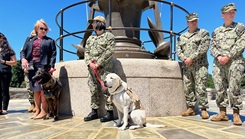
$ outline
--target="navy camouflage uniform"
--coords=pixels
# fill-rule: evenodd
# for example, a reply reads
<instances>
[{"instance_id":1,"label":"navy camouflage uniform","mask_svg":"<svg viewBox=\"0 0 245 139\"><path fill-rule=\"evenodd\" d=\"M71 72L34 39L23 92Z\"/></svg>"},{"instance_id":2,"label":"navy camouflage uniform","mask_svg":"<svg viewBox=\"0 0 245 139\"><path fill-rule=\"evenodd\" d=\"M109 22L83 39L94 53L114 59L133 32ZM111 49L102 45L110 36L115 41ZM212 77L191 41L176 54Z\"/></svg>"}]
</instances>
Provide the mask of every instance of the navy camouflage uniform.
<instances>
[{"instance_id":1,"label":"navy camouflage uniform","mask_svg":"<svg viewBox=\"0 0 245 139\"><path fill-rule=\"evenodd\" d=\"M25 73L25 78L24 78L26 83L26 87L28 94L28 99L31 104L34 104L34 95L33 91L30 90L30 86L29 83L30 81L28 77L28 74Z\"/></svg>"},{"instance_id":2,"label":"navy camouflage uniform","mask_svg":"<svg viewBox=\"0 0 245 139\"><path fill-rule=\"evenodd\" d=\"M178 38L177 49L177 55L179 60L183 61L183 66L182 64L183 71L183 75L184 91L186 99L187 107L194 107L198 98L199 106L198 104L199 109L202 109L209 108L208 104L207 93L206 89L208 77L208 69L207 52L210 42L210 36L208 31L204 29L200 29L198 27L194 33L187 32L183 34ZM184 61L186 58L190 58L193 60L193 64L190 66L185 65Z\"/></svg>"},{"instance_id":3,"label":"navy camouflage uniform","mask_svg":"<svg viewBox=\"0 0 245 139\"><path fill-rule=\"evenodd\" d=\"M211 54L214 58L213 71L213 80L218 96L217 94L216 102L218 107L227 107L229 103L227 91L228 88L229 90L229 95L231 107L238 110L242 109L242 101L240 91L241 81L243 77L244 69L244 59L243 55L245 44L245 26L241 23L239 23L233 22L230 26L226 27L225 26L221 26L214 30L213 34L212 35L212 40L210 50L211 50ZM228 63L224 65L219 64L217 57L219 56L228 56L230 59Z\"/></svg>"},{"instance_id":4,"label":"navy camouflage uniform","mask_svg":"<svg viewBox=\"0 0 245 139\"><path fill-rule=\"evenodd\" d=\"M112 56L114 52L115 44L115 38L113 34L109 32L106 32L98 36L96 35L92 35L87 39L85 49L85 62L88 67L89 74L88 79L88 85L90 89L91 95L91 108L94 109L98 109L100 105L99 103L100 93L104 93L102 94L106 96L106 101L109 96L109 92L106 90L105 92L102 88L101 85L98 81L96 76L91 68L89 68L89 64L94 61L95 62L100 66L98 70L98 74L102 81L104 80L107 72L112 72ZM113 107L111 102L106 102L106 109L109 110L113 110Z\"/></svg>"}]
</instances>

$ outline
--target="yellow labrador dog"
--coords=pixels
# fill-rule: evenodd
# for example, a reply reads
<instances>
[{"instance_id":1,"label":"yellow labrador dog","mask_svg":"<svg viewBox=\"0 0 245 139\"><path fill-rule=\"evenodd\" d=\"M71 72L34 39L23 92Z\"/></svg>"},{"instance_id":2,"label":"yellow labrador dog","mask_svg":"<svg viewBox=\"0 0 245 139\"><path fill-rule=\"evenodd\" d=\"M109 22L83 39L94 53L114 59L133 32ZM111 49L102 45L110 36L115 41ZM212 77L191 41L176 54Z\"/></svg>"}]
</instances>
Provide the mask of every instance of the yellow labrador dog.
<instances>
[{"instance_id":1,"label":"yellow labrador dog","mask_svg":"<svg viewBox=\"0 0 245 139\"><path fill-rule=\"evenodd\" d=\"M116 106L118 114L118 122L113 125L119 127L119 130L124 130L126 129L128 124L129 124L129 129L134 129L141 128L148 125L152 127L163 127L165 126L158 125L154 125L152 126L148 124L146 124L146 113L144 109L141 104L140 100L139 100L137 95L132 93L132 91L128 89L127 85L117 74L113 73L109 73L106 77L104 81L104 85L107 87L110 94L111 95L108 101L112 101L115 106Z\"/></svg>"}]
</instances>

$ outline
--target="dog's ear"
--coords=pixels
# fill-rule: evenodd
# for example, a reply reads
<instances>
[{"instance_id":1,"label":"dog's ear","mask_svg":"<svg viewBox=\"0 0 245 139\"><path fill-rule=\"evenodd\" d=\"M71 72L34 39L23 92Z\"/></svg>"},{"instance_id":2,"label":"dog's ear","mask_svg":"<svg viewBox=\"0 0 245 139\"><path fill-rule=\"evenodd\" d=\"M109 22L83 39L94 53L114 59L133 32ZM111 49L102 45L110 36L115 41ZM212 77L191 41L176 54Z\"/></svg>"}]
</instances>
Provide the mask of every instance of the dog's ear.
<instances>
[{"instance_id":1,"label":"dog's ear","mask_svg":"<svg viewBox=\"0 0 245 139\"><path fill-rule=\"evenodd\" d=\"M110 72L106 71L105 73L105 77L106 76L112 72Z\"/></svg>"},{"instance_id":2,"label":"dog's ear","mask_svg":"<svg viewBox=\"0 0 245 139\"><path fill-rule=\"evenodd\" d=\"M43 68L38 68L38 71L41 71L42 69Z\"/></svg>"},{"instance_id":3,"label":"dog's ear","mask_svg":"<svg viewBox=\"0 0 245 139\"><path fill-rule=\"evenodd\" d=\"M44 70L45 68L45 71L49 72L51 68L51 65L47 65L49 66L45 66Z\"/></svg>"},{"instance_id":4,"label":"dog's ear","mask_svg":"<svg viewBox=\"0 0 245 139\"><path fill-rule=\"evenodd\" d=\"M119 83L119 85L122 85L123 82L120 78Z\"/></svg>"}]
</instances>

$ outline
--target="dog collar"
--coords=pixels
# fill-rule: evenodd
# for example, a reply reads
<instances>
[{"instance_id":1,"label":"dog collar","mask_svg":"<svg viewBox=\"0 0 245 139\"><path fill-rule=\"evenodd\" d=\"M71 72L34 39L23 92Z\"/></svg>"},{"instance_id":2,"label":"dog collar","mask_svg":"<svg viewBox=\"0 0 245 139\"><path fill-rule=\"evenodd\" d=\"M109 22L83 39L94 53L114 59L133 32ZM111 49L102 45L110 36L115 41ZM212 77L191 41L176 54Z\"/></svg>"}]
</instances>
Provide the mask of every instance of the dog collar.
<instances>
[{"instance_id":1,"label":"dog collar","mask_svg":"<svg viewBox=\"0 0 245 139\"><path fill-rule=\"evenodd\" d=\"M56 80L54 76L50 76L53 77L46 83L42 84L42 86L50 87L48 86L46 85L48 84L53 85L51 87L52 89L54 85L55 87L56 81Z\"/></svg>"}]
</instances>

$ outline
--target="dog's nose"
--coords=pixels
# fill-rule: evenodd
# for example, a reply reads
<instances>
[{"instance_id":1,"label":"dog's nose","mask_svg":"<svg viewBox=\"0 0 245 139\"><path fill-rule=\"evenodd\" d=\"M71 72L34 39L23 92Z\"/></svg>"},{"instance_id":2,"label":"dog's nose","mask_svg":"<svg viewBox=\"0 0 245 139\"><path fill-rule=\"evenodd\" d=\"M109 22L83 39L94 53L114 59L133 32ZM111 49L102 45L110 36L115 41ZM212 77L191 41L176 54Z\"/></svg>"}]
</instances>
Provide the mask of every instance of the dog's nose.
<instances>
[{"instance_id":1,"label":"dog's nose","mask_svg":"<svg viewBox=\"0 0 245 139\"><path fill-rule=\"evenodd\" d=\"M107 87L107 83L105 79L103 82L105 87Z\"/></svg>"}]
</instances>

